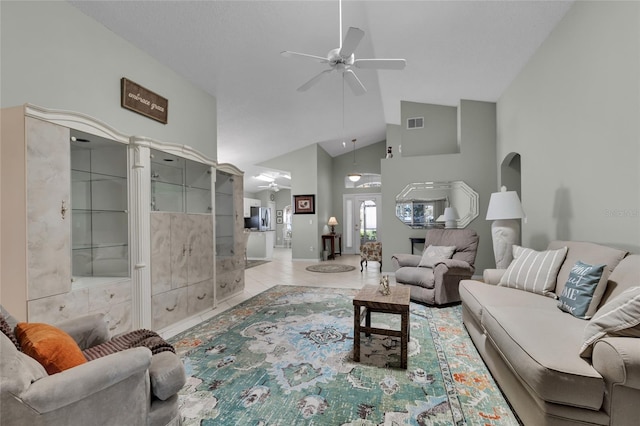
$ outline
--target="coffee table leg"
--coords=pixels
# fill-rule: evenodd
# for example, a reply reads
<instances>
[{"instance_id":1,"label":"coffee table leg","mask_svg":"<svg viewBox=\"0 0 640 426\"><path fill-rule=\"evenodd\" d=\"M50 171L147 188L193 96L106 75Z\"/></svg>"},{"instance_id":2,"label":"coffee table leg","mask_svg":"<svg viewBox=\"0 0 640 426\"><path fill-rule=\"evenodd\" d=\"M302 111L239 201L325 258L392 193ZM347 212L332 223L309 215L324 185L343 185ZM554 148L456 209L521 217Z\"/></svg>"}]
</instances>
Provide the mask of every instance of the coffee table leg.
<instances>
[{"instance_id":1,"label":"coffee table leg","mask_svg":"<svg viewBox=\"0 0 640 426\"><path fill-rule=\"evenodd\" d=\"M371 310L368 308L366 308L366 318L365 323L366 327L370 328L371 326ZM366 338L371 336L371 333L365 333Z\"/></svg>"},{"instance_id":2,"label":"coffee table leg","mask_svg":"<svg viewBox=\"0 0 640 426\"><path fill-rule=\"evenodd\" d=\"M409 328L408 330L409 314L408 310L401 313L401 368L407 369L408 348Z\"/></svg>"},{"instance_id":3,"label":"coffee table leg","mask_svg":"<svg viewBox=\"0 0 640 426\"><path fill-rule=\"evenodd\" d=\"M354 346L353 357L355 362L360 362L360 306L354 306Z\"/></svg>"}]
</instances>

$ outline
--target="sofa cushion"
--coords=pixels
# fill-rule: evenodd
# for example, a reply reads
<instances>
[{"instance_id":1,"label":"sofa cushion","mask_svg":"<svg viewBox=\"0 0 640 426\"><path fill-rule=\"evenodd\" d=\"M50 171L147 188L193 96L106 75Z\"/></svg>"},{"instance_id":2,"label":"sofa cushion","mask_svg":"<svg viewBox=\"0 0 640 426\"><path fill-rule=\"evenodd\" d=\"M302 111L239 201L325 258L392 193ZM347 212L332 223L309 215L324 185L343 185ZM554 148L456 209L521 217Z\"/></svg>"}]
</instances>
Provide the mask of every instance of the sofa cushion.
<instances>
[{"instance_id":1,"label":"sofa cushion","mask_svg":"<svg viewBox=\"0 0 640 426\"><path fill-rule=\"evenodd\" d=\"M395 275L396 282L406 284L410 284L432 289L434 288L434 276L433 269L428 268L408 267L402 267L396 270Z\"/></svg>"},{"instance_id":2,"label":"sofa cushion","mask_svg":"<svg viewBox=\"0 0 640 426\"><path fill-rule=\"evenodd\" d=\"M567 247L568 249L565 261L558 272L557 285L555 290L556 294L561 294L568 279L573 266L578 260L590 264L603 264L607 265L604 269L602 276L595 290L590 304L586 314L589 318L594 315L605 291L607 286L607 281L611 273L626 255L626 251L616 249L588 242L564 241L553 241L549 244L548 249L556 249L560 247Z\"/></svg>"},{"instance_id":3,"label":"sofa cushion","mask_svg":"<svg viewBox=\"0 0 640 426\"><path fill-rule=\"evenodd\" d=\"M51 325L40 323L26 323L22 322L17 324L16 331L16 335L24 353L30 356L36 360L44 367L48 374L54 374L87 362L76 342L65 332Z\"/></svg>"},{"instance_id":4,"label":"sofa cushion","mask_svg":"<svg viewBox=\"0 0 640 426\"><path fill-rule=\"evenodd\" d=\"M531 249L513 245L513 260L502 277L498 285L519 289L556 298L553 292L556 286L557 275L561 265L564 260L567 251L566 247L539 252Z\"/></svg>"},{"instance_id":5,"label":"sofa cushion","mask_svg":"<svg viewBox=\"0 0 640 426\"><path fill-rule=\"evenodd\" d=\"M553 305L542 307L527 307L485 306L482 318L482 325L488 337L515 374L538 398L548 402L597 410L602 406L605 387L603 378L588 362L577 355L582 341L583 321L560 311Z\"/></svg>"},{"instance_id":6,"label":"sofa cushion","mask_svg":"<svg viewBox=\"0 0 640 426\"><path fill-rule=\"evenodd\" d=\"M480 324L484 306L489 306L538 307L549 309L554 309L557 302L553 299L532 293L510 288L496 286L473 280L464 280L460 282L459 290L462 303L466 306Z\"/></svg>"},{"instance_id":7,"label":"sofa cushion","mask_svg":"<svg viewBox=\"0 0 640 426\"><path fill-rule=\"evenodd\" d=\"M567 312L580 319L589 319L590 317L586 314L594 294L597 285L602 275L605 265L591 265L578 261L571 270L569 277L559 298L558 306L562 311Z\"/></svg>"},{"instance_id":8,"label":"sofa cushion","mask_svg":"<svg viewBox=\"0 0 640 426\"><path fill-rule=\"evenodd\" d=\"M593 346L597 340L606 337L614 337L618 336L629 337L640 337L640 286L631 288L622 293L598 310L595 315L589 322L585 328L584 333L584 341L580 349L580 355L584 357L590 357L591 355Z\"/></svg>"},{"instance_id":9,"label":"sofa cushion","mask_svg":"<svg viewBox=\"0 0 640 426\"><path fill-rule=\"evenodd\" d=\"M439 246L429 245L424 251L420 262L418 266L421 267L433 268L436 263L437 262L444 259L451 259L452 256L456 248L455 246Z\"/></svg>"}]
</instances>

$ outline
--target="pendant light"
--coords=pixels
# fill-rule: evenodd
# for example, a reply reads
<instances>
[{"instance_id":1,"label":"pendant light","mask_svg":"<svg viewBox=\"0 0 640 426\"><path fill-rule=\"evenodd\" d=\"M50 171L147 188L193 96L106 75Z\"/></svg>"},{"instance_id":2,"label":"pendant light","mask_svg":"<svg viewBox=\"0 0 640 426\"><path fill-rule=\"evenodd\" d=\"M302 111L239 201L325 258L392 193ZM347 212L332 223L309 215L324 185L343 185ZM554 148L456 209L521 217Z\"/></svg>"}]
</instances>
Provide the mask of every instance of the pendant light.
<instances>
[{"instance_id":1,"label":"pendant light","mask_svg":"<svg viewBox=\"0 0 640 426\"><path fill-rule=\"evenodd\" d=\"M356 172L352 172L347 175L349 180L354 183L360 180L361 176L361 174ZM354 170L356 165L355 147L356 139L352 139L353 145L353 162Z\"/></svg>"}]
</instances>

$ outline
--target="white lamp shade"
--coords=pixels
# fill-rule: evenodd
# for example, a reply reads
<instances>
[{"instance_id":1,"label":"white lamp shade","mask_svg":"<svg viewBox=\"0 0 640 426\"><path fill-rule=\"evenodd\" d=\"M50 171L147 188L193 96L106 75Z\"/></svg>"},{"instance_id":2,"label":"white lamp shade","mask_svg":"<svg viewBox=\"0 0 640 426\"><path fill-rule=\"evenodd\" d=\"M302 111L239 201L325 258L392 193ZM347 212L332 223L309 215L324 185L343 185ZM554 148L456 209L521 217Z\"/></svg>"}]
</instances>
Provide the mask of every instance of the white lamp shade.
<instances>
[{"instance_id":1,"label":"white lamp shade","mask_svg":"<svg viewBox=\"0 0 640 426\"><path fill-rule=\"evenodd\" d=\"M328 220L328 225L333 226L339 225L338 224L338 222L336 218L334 217L330 217L329 222Z\"/></svg>"},{"instance_id":2,"label":"white lamp shade","mask_svg":"<svg viewBox=\"0 0 640 426\"><path fill-rule=\"evenodd\" d=\"M487 212L486 219L487 220L518 219L524 218L525 216L519 197L515 191L506 191L506 187L502 186L501 192L493 193L492 192Z\"/></svg>"},{"instance_id":3,"label":"white lamp shade","mask_svg":"<svg viewBox=\"0 0 640 426\"><path fill-rule=\"evenodd\" d=\"M451 207L446 207L443 215L445 221L457 220L459 218L455 208Z\"/></svg>"},{"instance_id":4,"label":"white lamp shade","mask_svg":"<svg viewBox=\"0 0 640 426\"><path fill-rule=\"evenodd\" d=\"M348 175L348 179L352 182L356 182L360 180L361 176L360 174L356 173L351 173L349 174Z\"/></svg>"}]
</instances>

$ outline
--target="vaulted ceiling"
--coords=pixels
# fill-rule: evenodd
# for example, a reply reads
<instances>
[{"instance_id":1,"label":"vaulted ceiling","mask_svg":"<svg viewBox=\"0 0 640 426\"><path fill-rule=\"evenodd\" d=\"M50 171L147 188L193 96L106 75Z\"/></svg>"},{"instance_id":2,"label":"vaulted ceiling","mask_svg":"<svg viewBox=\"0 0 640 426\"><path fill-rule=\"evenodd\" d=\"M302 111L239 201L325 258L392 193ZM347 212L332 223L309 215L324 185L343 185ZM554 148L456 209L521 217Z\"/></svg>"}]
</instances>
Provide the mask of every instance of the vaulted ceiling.
<instances>
[{"instance_id":1,"label":"vaulted ceiling","mask_svg":"<svg viewBox=\"0 0 640 426\"><path fill-rule=\"evenodd\" d=\"M218 110L218 161L232 163L245 171L245 190L253 192L265 183L251 177L265 170L259 163L317 142L333 157L350 151L351 143L343 148L343 84L339 74L332 72L305 93L295 90L327 66L305 58L284 58L279 52L288 50L322 56L340 45L338 0L263 1L70 1L73 5L216 98ZM344 139L357 138L359 147L384 140L386 124L400 124L400 100L456 106L461 98L495 102L572 5L570 1L345 1L342 5L343 35L350 26L365 30L365 35L355 52L356 58L404 58L408 63L403 71L355 69L367 90L366 94L356 97L347 86L344 90Z\"/></svg>"}]
</instances>

